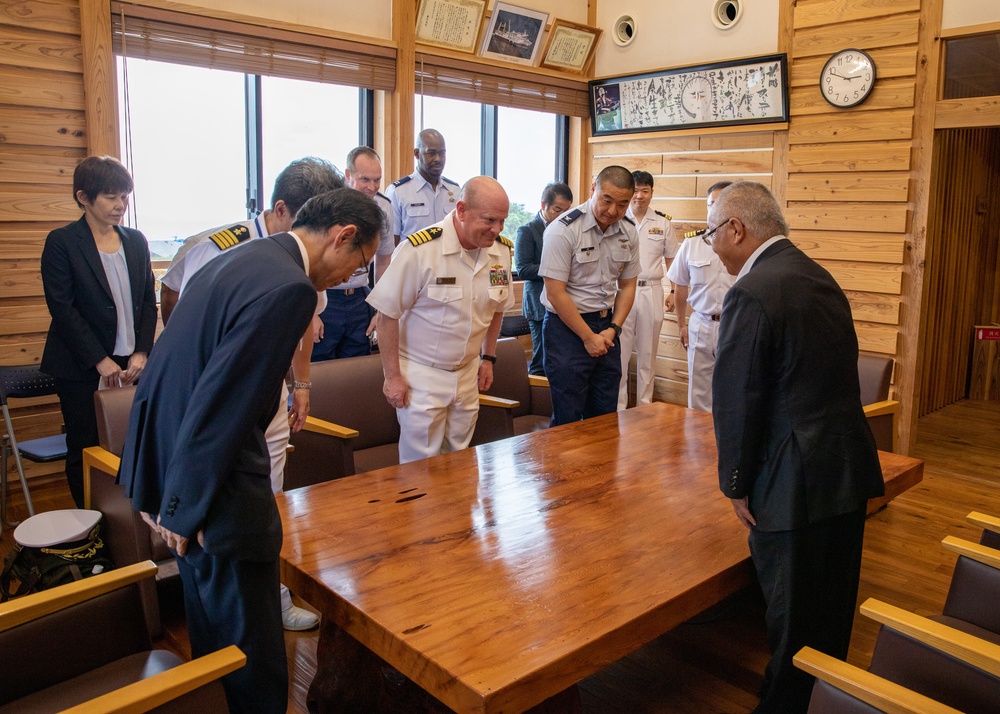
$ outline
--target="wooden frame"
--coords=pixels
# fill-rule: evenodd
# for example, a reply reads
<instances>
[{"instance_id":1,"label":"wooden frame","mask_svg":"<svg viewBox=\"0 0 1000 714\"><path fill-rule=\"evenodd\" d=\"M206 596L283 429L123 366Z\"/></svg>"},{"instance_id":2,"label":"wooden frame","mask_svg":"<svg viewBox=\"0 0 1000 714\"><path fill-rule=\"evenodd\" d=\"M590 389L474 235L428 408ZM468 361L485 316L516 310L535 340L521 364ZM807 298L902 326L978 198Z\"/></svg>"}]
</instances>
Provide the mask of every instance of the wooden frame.
<instances>
[{"instance_id":1,"label":"wooden frame","mask_svg":"<svg viewBox=\"0 0 1000 714\"><path fill-rule=\"evenodd\" d=\"M585 25L556 18L553 22L548 35L541 63L542 67L565 70L582 74L590 63L603 30Z\"/></svg>"},{"instance_id":2,"label":"wooden frame","mask_svg":"<svg viewBox=\"0 0 1000 714\"><path fill-rule=\"evenodd\" d=\"M421 0L417 16L415 31L415 39L417 43L474 54L478 45L478 40L486 5L486 0Z\"/></svg>"},{"instance_id":3,"label":"wooden frame","mask_svg":"<svg viewBox=\"0 0 1000 714\"><path fill-rule=\"evenodd\" d=\"M541 46L541 40L548 22L550 14L510 4L497 0L482 39L480 53L482 57L500 61L533 66L537 59Z\"/></svg>"},{"instance_id":4,"label":"wooden frame","mask_svg":"<svg viewBox=\"0 0 1000 714\"><path fill-rule=\"evenodd\" d=\"M788 121L788 71L786 53L762 56L590 81L592 133L597 136L678 129L778 123Z\"/></svg>"}]
</instances>

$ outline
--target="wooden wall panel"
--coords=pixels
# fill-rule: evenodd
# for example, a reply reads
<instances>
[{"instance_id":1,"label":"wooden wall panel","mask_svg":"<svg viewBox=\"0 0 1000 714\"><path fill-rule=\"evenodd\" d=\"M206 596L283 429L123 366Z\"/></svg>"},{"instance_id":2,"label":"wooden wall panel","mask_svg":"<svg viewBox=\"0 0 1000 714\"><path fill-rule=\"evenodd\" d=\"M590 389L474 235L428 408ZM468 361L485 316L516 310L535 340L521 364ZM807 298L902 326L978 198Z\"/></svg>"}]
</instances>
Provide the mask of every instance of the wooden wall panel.
<instances>
[{"instance_id":1,"label":"wooden wall panel","mask_svg":"<svg viewBox=\"0 0 1000 714\"><path fill-rule=\"evenodd\" d=\"M911 78L904 78L877 80L875 89L858 111L868 111L880 109L912 108L914 99L915 83ZM790 103L798 108L797 115L833 113L838 111L824 99L819 89L818 80L809 86L791 88L790 93Z\"/></svg>"},{"instance_id":2,"label":"wooden wall panel","mask_svg":"<svg viewBox=\"0 0 1000 714\"><path fill-rule=\"evenodd\" d=\"M791 229L846 231L905 232L906 226L907 208L905 204L877 203L856 204L843 202L788 202L785 214Z\"/></svg>"},{"instance_id":3,"label":"wooden wall panel","mask_svg":"<svg viewBox=\"0 0 1000 714\"><path fill-rule=\"evenodd\" d=\"M864 50L917 43L920 16L918 12L900 14L886 14L881 17L848 23L838 20L832 20L822 26L796 28L792 48L792 54L794 58L822 55L830 55L846 47L852 47ZM796 5L796 16L810 4L801 2Z\"/></svg>"},{"instance_id":4,"label":"wooden wall panel","mask_svg":"<svg viewBox=\"0 0 1000 714\"><path fill-rule=\"evenodd\" d=\"M911 147L909 142L874 142L876 143L824 144L798 145L789 147L789 161L788 170L790 175L803 172L908 171L910 164L910 151Z\"/></svg>"},{"instance_id":5,"label":"wooden wall panel","mask_svg":"<svg viewBox=\"0 0 1000 714\"><path fill-rule=\"evenodd\" d=\"M824 26L841 22L871 19L893 13L906 12L917 12L920 8L920 0L798 0L794 21L795 29Z\"/></svg>"},{"instance_id":6,"label":"wooden wall panel","mask_svg":"<svg viewBox=\"0 0 1000 714\"><path fill-rule=\"evenodd\" d=\"M0 0L0 365L36 363L40 360L50 319L43 296L38 262L47 232L79 217L80 212L71 195L73 169L88 150L85 109L87 99L84 86L79 0ZM59 433L63 420L55 397L11 401L14 431L21 440ZM63 470L63 463L39 464L24 462L28 478L45 477Z\"/></svg>"},{"instance_id":7,"label":"wooden wall panel","mask_svg":"<svg viewBox=\"0 0 1000 714\"><path fill-rule=\"evenodd\" d=\"M856 141L907 140L912 137L912 111L905 109L884 111L856 112L852 114L832 117L827 114L821 114L796 117L790 122L789 139L791 144Z\"/></svg>"},{"instance_id":8,"label":"wooden wall panel","mask_svg":"<svg viewBox=\"0 0 1000 714\"><path fill-rule=\"evenodd\" d=\"M917 48L915 45L902 45L902 46L874 49L869 52L877 66L877 75L879 79L885 79L903 77L911 77L915 76ZM828 58L827 54L810 58L803 58L794 62L789 71L789 81L791 87L817 86L823 68Z\"/></svg>"},{"instance_id":9,"label":"wooden wall panel","mask_svg":"<svg viewBox=\"0 0 1000 714\"><path fill-rule=\"evenodd\" d=\"M824 259L833 260L900 264L903 262L904 238L898 234L852 232L796 230L792 232L792 240L812 258L818 260Z\"/></svg>"},{"instance_id":10,"label":"wooden wall panel","mask_svg":"<svg viewBox=\"0 0 1000 714\"><path fill-rule=\"evenodd\" d=\"M893 173L871 172L862 174L818 173L802 173L789 176L786 189L786 198L790 201L827 201L868 202L872 201L895 202L906 201L909 187L909 174L901 171Z\"/></svg>"}]
</instances>

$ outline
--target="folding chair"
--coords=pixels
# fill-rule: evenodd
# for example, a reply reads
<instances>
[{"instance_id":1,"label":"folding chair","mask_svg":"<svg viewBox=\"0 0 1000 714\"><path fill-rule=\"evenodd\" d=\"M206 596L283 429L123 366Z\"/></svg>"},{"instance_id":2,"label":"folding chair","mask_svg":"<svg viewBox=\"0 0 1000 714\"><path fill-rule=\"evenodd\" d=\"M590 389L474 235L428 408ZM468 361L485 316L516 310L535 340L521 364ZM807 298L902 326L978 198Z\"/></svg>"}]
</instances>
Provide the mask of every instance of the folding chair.
<instances>
[{"instance_id":1,"label":"folding chair","mask_svg":"<svg viewBox=\"0 0 1000 714\"><path fill-rule=\"evenodd\" d=\"M39 438L18 442L15 437L8 405L8 398L28 398L56 394L55 379L41 372L36 364L0 367L0 398L6 431L2 438L2 457L0 461L0 522L13 528L18 523L8 521L7 515L8 487L8 458L13 455L29 515L35 515L22 463L22 456L34 462L45 463L65 459L67 450L65 434Z\"/></svg>"}]
</instances>

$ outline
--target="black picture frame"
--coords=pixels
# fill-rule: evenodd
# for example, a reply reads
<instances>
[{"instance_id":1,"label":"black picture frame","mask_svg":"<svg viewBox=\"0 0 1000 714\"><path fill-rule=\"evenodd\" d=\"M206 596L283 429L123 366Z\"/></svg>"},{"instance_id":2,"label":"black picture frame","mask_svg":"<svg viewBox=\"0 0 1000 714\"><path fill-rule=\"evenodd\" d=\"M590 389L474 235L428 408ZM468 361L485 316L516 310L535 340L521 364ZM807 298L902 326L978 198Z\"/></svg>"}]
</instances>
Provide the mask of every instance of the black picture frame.
<instances>
[{"instance_id":1,"label":"black picture frame","mask_svg":"<svg viewBox=\"0 0 1000 714\"><path fill-rule=\"evenodd\" d=\"M592 136L599 136L727 126L780 123L788 122L788 71L787 54L781 53L589 81Z\"/></svg>"}]
</instances>

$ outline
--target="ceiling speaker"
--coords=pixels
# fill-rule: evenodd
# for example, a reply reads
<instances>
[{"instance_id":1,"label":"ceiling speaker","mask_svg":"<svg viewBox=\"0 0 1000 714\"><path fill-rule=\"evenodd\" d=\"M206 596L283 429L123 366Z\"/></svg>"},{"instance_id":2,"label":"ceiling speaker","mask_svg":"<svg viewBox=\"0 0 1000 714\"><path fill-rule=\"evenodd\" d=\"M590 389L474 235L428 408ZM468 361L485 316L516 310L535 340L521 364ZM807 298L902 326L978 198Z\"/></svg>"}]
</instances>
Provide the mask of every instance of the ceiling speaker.
<instances>
[{"instance_id":1,"label":"ceiling speaker","mask_svg":"<svg viewBox=\"0 0 1000 714\"><path fill-rule=\"evenodd\" d=\"M623 15L616 20L613 27L612 38L616 45L623 47L628 46L635 38L637 32L635 19L628 15Z\"/></svg>"},{"instance_id":2,"label":"ceiling speaker","mask_svg":"<svg viewBox=\"0 0 1000 714\"><path fill-rule=\"evenodd\" d=\"M712 12L712 20L716 27L726 30L730 29L737 24L742 15L742 4L741 0L716 0Z\"/></svg>"}]
</instances>

